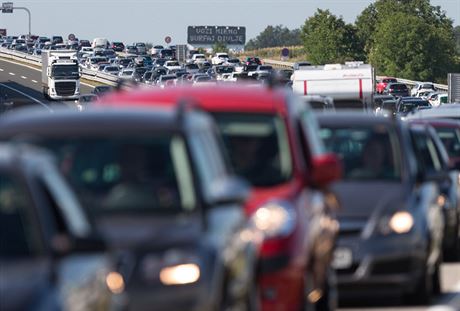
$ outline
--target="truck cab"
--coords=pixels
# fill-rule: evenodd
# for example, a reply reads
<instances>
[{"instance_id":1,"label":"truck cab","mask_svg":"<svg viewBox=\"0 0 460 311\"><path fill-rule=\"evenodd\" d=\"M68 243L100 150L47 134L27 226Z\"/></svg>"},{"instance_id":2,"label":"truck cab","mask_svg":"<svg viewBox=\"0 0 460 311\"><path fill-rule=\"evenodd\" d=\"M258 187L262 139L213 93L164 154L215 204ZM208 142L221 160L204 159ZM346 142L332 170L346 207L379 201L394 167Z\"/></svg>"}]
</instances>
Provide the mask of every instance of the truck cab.
<instances>
[{"instance_id":1,"label":"truck cab","mask_svg":"<svg viewBox=\"0 0 460 311\"><path fill-rule=\"evenodd\" d=\"M46 50L42 52L42 78L43 94L46 99L59 100L74 100L79 98L80 92L80 71L76 51L66 50Z\"/></svg>"}]
</instances>

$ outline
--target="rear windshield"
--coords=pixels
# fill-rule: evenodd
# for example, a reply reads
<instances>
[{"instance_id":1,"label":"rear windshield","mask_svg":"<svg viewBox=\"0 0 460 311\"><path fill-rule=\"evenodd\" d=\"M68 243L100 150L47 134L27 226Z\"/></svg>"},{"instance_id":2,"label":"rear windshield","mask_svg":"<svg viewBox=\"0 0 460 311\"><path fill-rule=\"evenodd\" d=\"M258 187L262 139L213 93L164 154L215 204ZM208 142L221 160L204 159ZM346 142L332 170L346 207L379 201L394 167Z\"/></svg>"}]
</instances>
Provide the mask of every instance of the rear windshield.
<instances>
[{"instance_id":1,"label":"rear windshield","mask_svg":"<svg viewBox=\"0 0 460 311\"><path fill-rule=\"evenodd\" d=\"M423 84L421 88L426 89L434 89L434 88L433 84Z\"/></svg>"},{"instance_id":2,"label":"rear windshield","mask_svg":"<svg viewBox=\"0 0 460 311\"><path fill-rule=\"evenodd\" d=\"M390 83L397 82L397 80L395 79L383 79L383 82L386 83Z\"/></svg>"},{"instance_id":3,"label":"rear windshield","mask_svg":"<svg viewBox=\"0 0 460 311\"><path fill-rule=\"evenodd\" d=\"M62 173L73 187L81 201L91 214L104 214L132 212L154 213L161 212L176 212L193 209L195 205L194 187L190 171L190 166L182 137L168 134L145 137L141 137L134 135L125 134L109 138L105 137L74 137L70 139L50 139L46 141L42 145L52 150L57 157Z\"/></svg>"},{"instance_id":4,"label":"rear windshield","mask_svg":"<svg viewBox=\"0 0 460 311\"><path fill-rule=\"evenodd\" d=\"M395 90L406 90L408 89L406 85L404 84L393 84L389 86L391 87L390 88L394 89Z\"/></svg>"},{"instance_id":5,"label":"rear windshield","mask_svg":"<svg viewBox=\"0 0 460 311\"><path fill-rule=\"evenodd\" d=\"M248 180L253 186L258 187L274 186L289 180L292 174L292 166L291 157L287 133L284 123L278 116L272 115L240 114L214 113L216 119L231 161L237 174L242 176Z\"/></svg>"},{"instance_id":6,"label":"rear windshield","mask_svg":"<svg viewBox=\"0 0 460 311\"><path fill-rule=\"evenodd\" d=\"M401 176L400 151L397 138L394 132L382 125L376 126L361 126L357 125L352 128L336 126L324 127L320 130L320 134L324 141L328 151L338 154L342 161L344 168L344 173L343 178L346 180L399 180Z\"/></svg>"}]
</instances>

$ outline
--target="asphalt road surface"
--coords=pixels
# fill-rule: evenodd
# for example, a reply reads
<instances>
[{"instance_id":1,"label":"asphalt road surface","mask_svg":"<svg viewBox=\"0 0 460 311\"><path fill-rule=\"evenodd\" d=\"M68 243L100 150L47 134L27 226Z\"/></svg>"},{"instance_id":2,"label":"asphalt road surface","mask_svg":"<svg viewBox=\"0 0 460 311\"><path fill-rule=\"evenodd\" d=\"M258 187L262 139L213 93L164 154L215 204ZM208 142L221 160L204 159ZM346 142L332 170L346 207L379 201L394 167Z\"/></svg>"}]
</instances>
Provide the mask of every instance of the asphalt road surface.
<instances>
[{"instance_id":1,"label":"asphalt road surface","mask_svg":"<svg viewBox=\"0 0 460 311\"><path fill-rule=\"evenodd\" d=\"M49 101L45 99L42 94L41 71L33 67L25 66L16 64L9 61L0 59L0 111L4 111L10 109L33 105L44 109L51 110L55 107L65 105L71 108L76 108L74 101L66 101L62 102L56 101ZM88 85L81 84L80 89L82 94L91 93L93 87Z\"/></svg>"},{"instance_id":2,"label":"asphalt road surface","mask_svg":"<svg viewBox=\"0 0 460 311\"><path fill-rule=\"evenodd\" d=\"M400 306L402 305L401 301L397 299L391 300L378 300L354 302L352 306L341 306L339 311L460 311L460 263L448 263L441 266L441 276L442 294L434 298L432 304L429 306Z\"/></svg>"},{"instance_id":3,"label":"asphalt road surface","mask_svg":"<svg viewBox=\"0 0 460 311\"><path fill-rule=\"evenodd\" d=\"M58 106L67 105L68 107L75 108L74 102L70 101L64 102L48 101L43 98L41 82L41 72L37 69L16 64L6 61L0 59L0 111L26 106L34 106L51 111L54 107ZM353 302L353 305L341 305L339 311L460 311L460 263L452 263L442 265L441 272L442 294L433 299L433 303L429 306L400 306L403 304L398 300L376 300ZM81 94L91 93L92 87L87 85L81 85Z\"/></svg>"}]
</instances>

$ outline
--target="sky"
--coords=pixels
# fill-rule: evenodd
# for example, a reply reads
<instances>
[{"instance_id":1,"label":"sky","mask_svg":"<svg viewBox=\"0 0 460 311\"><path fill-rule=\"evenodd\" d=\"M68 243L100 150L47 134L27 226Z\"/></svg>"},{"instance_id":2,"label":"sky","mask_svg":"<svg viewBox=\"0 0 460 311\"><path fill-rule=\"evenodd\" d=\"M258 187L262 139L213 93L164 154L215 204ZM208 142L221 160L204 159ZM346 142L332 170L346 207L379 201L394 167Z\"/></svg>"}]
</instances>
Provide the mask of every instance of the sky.
<instances>
[{"instance_id":1,"label":"sky","mask_svg":"<svg viewBox=\"0 0 460 311\"><path fill-rule=\"evenodd\" d=\"M328 9L334 14L343 17L346 22L353 22L363 9L374 1L368 0L181 0L48 0L18 1L10 0L17 7L27 7L31 12L31 26L33 34L48 36L61 35L66 38L71 32L81 39L92 39L96 37L104 37L112 41L122 41L128 44L139 41L163 45L165 36L170 36L173 44L184 44L187 39L187 26L202 26L206 25L219 26L246 26L246 40L256 37L268 25L281 24L291 29L300 27L307 18L313 15L318 8ZM6 28L9 34L26 34L28 30L28 17L25 11L18 10L11 14L0 13L0 28ZM445 11L447 16L454 20L454 25L460 25L460 0L431 0L432 5L438 5Z\"/></svg>"}]
</instances>

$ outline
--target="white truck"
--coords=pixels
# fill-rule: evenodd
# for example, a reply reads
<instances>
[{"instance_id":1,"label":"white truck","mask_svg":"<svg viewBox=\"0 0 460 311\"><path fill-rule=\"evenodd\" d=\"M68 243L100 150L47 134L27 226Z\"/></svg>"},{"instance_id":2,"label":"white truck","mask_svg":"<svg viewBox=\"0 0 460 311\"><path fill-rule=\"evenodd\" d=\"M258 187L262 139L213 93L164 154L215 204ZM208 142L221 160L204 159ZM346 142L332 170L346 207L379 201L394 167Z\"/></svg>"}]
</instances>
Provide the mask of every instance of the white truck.
<instances>
[{"instance_id":1,"label":"white truck","mask_svg":"<svg viewBox=\"0 0 460 311\"><path fill-rule=\"evenodd\" d=\"M68 50L44 50L42 53L42 78L43 94L46 99L61 100L74 100L79 98L80 92L80 69L78 64L77 53L76 51Z\"/></svg>"},{"instance_id":2,"label":"white truck","mask_svg":"<svg viewBox=\"0 0 460 311\"><path fill-rule=\"evenodd\" d=\"M347 62L344 64L329 64L318 66L309 66L301 67L292 74L291 78L293 91L302 96L315 95L330 96L334 101L334 105L336 109L351 108L362 108L366 110L373 110L373 98L375 79L375 74L374 69L371 65L360 62Z\"/></svg>"}]
</instances>

